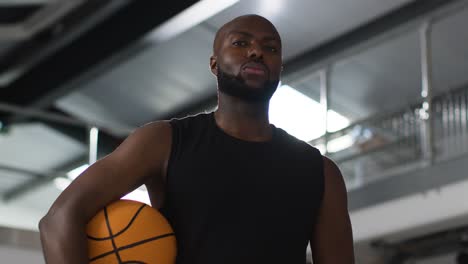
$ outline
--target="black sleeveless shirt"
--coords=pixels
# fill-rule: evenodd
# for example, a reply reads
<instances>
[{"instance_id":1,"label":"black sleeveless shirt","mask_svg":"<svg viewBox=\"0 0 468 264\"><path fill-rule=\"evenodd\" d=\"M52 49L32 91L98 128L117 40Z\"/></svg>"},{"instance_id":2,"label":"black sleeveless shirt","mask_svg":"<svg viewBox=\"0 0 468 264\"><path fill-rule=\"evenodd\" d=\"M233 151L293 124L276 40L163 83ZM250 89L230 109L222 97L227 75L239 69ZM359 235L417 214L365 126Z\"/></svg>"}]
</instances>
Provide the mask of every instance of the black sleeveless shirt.
<instances>
[{"instance_id":1,"label":"black sleeveless shirt","mask_svg":"<svg viewBox=\"0 0 468 264\"><path fill-rule=\"evenodd\" d=\"M274 130L272 140L265 142L256 142L244 141L231 136L218 127L214 118L214 113L204 113L193 116L171 120L172 130L172 149L167 172L166 199L160 211L169 221L174 229L177 241L177 264L277 264L306 264L306 247L311 236L323 195L324 183L322 156L318 150L288 134L283 130L272 126Z\"/></svg>"}]
</instances>

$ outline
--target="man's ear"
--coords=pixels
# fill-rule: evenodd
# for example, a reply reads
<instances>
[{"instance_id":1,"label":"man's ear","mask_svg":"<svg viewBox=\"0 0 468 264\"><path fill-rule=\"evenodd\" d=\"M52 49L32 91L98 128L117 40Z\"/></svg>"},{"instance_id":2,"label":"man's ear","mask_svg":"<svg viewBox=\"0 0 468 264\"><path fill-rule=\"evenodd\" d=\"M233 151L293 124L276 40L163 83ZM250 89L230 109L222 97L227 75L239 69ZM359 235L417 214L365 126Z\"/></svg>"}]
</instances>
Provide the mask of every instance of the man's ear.
<instances>
[{"instance_id":1,"label":"man's ear","mask_svg":"<svg viewBox=\"0 0 468 264\"><path fill-rule=\"evenodd\" d=\"M216 76L217 76L217 59L215 55L212 55L210 58L210 69L212 73Z\"/></svg>"}]
</instances>

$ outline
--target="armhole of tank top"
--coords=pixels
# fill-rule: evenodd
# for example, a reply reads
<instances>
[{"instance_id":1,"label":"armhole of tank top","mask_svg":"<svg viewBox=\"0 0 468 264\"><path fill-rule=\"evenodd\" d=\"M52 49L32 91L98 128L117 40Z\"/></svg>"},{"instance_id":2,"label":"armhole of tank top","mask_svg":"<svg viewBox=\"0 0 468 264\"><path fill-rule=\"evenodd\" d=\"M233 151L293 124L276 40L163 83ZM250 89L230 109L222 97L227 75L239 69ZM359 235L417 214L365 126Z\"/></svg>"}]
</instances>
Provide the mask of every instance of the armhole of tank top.
<instances>
[{"instance_id":1,"label":"armhole of tank top","mask_svg":"<svg viewBox=\"0 0 468 264\"><path fill-rule=\"evenodd\" d=\"M179 141L179 136L178 138L179 130L178 125L176 120L170 120L169 123L171 127L171 148L170 150L168 159L167 159L165 180L166 184L167 185L170 179L169 177L171 173L173 160L176 155L176 151L178 147Z\"/></svg>"}]
</instances>

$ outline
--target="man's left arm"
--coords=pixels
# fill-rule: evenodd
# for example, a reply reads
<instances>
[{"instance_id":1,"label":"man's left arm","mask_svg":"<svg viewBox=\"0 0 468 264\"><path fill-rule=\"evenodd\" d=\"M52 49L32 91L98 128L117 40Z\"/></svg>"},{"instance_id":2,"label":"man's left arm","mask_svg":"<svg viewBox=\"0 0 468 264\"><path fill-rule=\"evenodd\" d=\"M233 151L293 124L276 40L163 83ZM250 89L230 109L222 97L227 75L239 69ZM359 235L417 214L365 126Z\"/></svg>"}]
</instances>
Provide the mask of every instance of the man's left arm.
<instances>
[{"instance_id":1,"label":"man's left arm","mask_svg":"<svg viewBox=\"0 0 468 264\"><path fill-rule=\"evenodd\" d=\"M353 237L351 224L348 211L347 200L347 193L343 178L340 171L333 161L323 156L324 174L324 192L321 206L317 220L313 229L314 231L310 240L314 264L353 264L354 260Z\"/></svg>"}]
</instances>

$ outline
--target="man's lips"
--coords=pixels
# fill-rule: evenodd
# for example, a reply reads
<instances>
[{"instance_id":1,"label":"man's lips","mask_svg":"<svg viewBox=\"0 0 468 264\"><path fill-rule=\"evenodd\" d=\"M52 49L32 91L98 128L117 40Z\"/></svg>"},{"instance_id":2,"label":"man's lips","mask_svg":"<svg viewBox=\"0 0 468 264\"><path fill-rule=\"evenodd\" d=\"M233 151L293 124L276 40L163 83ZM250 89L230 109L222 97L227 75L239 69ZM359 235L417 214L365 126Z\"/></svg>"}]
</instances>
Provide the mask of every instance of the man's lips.
<instances>
[{"instance_id":1,"label":"man's lips","mask_svg":"<svg viewBox=\"0 0 468 264\"><path fill-rule=\"evenodd\" d=\"M267 69L263 64L259 63L250 62L246 64L242 67L242 69L243 71L248 74L259 75L266 75L267 71Z\"/></svg>"},{"instance_id":2,"label":"man's lips","mask_svg":"<svg viewBox=\"0 0 468 264\"><path fill-rule=\"evenodd\" d=\"M245 67L243 71L246 73L250 74L261 75L265 75L265 71L263 69L250 67Z\"/></svg>"}]
</instances>

